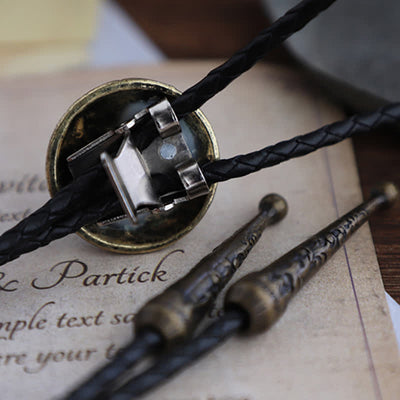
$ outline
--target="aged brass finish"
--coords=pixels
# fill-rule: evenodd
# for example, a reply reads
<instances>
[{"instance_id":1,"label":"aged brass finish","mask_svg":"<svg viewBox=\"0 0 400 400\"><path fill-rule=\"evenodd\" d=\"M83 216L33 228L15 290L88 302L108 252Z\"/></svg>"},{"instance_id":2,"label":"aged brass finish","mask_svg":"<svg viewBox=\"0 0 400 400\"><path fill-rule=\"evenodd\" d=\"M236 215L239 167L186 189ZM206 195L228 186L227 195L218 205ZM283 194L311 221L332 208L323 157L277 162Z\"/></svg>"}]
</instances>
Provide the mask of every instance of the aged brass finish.
<instances>
[{"instance_id":1,"label":"aged brass finish","mask_svg":"<svg viewBox=\"0 0 400 400\"><path fill-rule=\"evenodd\" d=\"M138 79L124 79L107 83L92 90L80 98L69 108L56 127L49 143L46 168L50 194L54 195L59 189L71 181L72 177L67 165L67 157L108 131L116 128L141 110L165 98L171 101L181 93L172 86L150 80ZM209 194L175 206L170 210L154 215L142 215L138 217L138 224L134 225L125 220L102 226L97 224L86 226L80 229L78 234L93 244L111 251L132 254L157 250L175 241L188 232L201 220L211 203L215 193L216 185L211 185ZM213 130L202 112L195 111L180 121L183 133L193 156L200 164L220 157Z\"/></svg>"},{"instance_id":2,"label":"aged brass finish","mask_svg":"<svg viewBox=\"0 0 400 400\"><path fill-rule=\"evenodd\" d=\"M225 307L228 309L232 307L238 307L246 312L248 316L246 333L257 333L267 330L284 312L290 300L294 295L344 243L369 217L372 213L393 203L398 196L398 190L393 183L385 183L373 191L369 199L310 238L267 267L260 271L247 275L232 286L225 297Z\"/></svg>"},{"instance_id":3,"label":"aged brass finish","mask_svg":"<svg viewBox=\"0 0 400 400\"><path fill-rule=\"evenodd\" d=\"M188 337L192 334L198 323L210 309L217 295L229 281L261 236L263 231L267 226L278 222L287 214L287 202L280 196L276 194L270 194L262 199L259 205L259 214L216 248L204 258L185 276L169 288L146 304L136 315L135 325L138 332L145 328L150 328L160 333L168 346Z\"/></svg>"}]
</instances>

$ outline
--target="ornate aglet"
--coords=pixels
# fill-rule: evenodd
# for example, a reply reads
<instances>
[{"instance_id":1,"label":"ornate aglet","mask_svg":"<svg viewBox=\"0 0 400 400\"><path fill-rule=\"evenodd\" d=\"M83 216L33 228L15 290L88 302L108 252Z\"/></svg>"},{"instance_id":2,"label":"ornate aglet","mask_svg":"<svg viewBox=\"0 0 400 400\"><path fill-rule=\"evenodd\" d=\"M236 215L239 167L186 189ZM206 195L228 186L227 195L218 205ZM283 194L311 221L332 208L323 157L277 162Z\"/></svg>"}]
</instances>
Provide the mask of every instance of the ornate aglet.
<instances>
[{"instance_id":1,"label":"ornate aglet","mask_svg":"<svg viewBox=\"0 0 400 400\"><path fill-rule=\"evenodd\" d=\"M246 311L248 318L247 332L253 333L265 331L283 314L289 301L303 285L345 242L369 217L372 213L393 203L398 196L398 191L395 185L390 183L385 183L373 191L369 199L313 236L261 271L249 274L231 287L226 296L225 303L227 308L234 306Z\"/></svg>"},{"instance_id":2,"label":"ornate aglet","mask_svg":"<svg viewBox=\"0 0 400 400\"><path fill-rule=\"evenodd\" d=\"M138 333L143 329L149 328L161 334L167 346L190 336L199 322L211 308L215 299L218 294L228 282L242 263L261 236L263 231L266 227L279 221L287 214L287 203L282 197L276 194L271 194L264 197L259 204L259 214L216 248L204 258L185 276L145 305L136 315L135 324Z\"/></svg>"}]
</instances>

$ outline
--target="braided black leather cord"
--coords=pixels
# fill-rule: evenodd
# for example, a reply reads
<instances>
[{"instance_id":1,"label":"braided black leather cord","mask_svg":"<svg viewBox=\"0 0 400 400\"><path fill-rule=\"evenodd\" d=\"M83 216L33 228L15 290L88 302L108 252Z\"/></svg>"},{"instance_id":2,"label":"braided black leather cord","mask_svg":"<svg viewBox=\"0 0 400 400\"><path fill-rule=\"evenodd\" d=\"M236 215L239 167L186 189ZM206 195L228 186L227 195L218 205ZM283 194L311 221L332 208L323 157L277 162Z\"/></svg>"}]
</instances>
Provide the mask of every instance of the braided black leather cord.
<instances>
[{"instance_id":1,"label":"braided black leather cord","mask_svg":"<svg viewBox=\"0 0 400 400\"><path fill-rule=\"evenodd\" d=\"M236 309L227 311L223 316L204 330L200 335L177 347L160 358L154 365L125 384L110 396L101 397L101 400L111 399L114 400L130 400L142 394L161 383L177 372L214 348L239 331L246 324L246 314L242 311Z\"/></svg>"},{"instance_id":2,"label":"braided black leather cord","mask_svg":"<svg viewBox=\"0 0 400 400\"><path fill-rule=\"evenodd\" d=\"M304 0L285 14L270 27L262 32L250 43L244 48L236 53L225 63L212 71L202 80L187 90L172 103L175 111L180 118L190 112L195 110L220 91L236 78L249 69L271 49L283 42L289 36L299 30L307 23L332 4L336 0ZM95 192L91 188L97 188L101 181L86 179L90 175L86 175L80 179L84 184L76 181L62 189L57 195L38 210L16 226L5 233L0 238L0 265L10 261L22 254L31 251L71 232L72 226L76 231L80 227L73 223L73 212L77 213L76 220L83 220L80 216L82 209L92 202L91 193ZM146 123L141 132L135 136L134 140L139 149L143 150L154 138L156 134L154 127L150 127ZM100 210L99 205L95 203L90 212L95 220L102 216L94 212ZM102 182L106 181L104 173L100 165L94 168L96 177L101 174L104 178ZM59 224L57 230L51 226L66 217L69 223Z\"/></svg>"},{"instance_id":3,"label":"braided black leather cord","mask_svg":"<svg viewBox=\"0 0 400 400\"><path fill-rule=\"evenodd\" d=\"M227 86L235 79L248 70L271 50L279 45L293 34L301 29L321 12L328 8L336 0L304 0L288 11L268 28L264 30L246 46L237 52L227 61L220 66L210 71L206 77L190 88L186 90L183 94L173 101L172 105L176 113L179 118L199 108L207 101Z\"/></svg>"},{"instance_id":4,"label":"braided black leather cord","mask_svg":"<svg viewBox=\"0 0 400 400\"><path fill-rule=\"evenodd\" d=\"M157 333L149 329L138 334L134 341L124 348L120 352L113 360L95 373L89 379L67 396L63 400L86 400L104 398L112 387L114 381L144 357L155 351L162 344L162 337Z\"/></svg>"},{"instance_id":5,"label":"braided black leather cord","mask_svg":"<svg viewBox=\"0 0 400 400\"><path fill-rule=\"evenodd\" d=\"M103 217L108 206L119 210L115 197L107 183L104 189L103 200L93 188L99 182L100 187L104 186L107 181L102 166L98 165L58 192L55 197L33 214L0 237L0 265L12 260L22 254L48 244L51 240L62 237L77 230L85 224L94 222ZM209 184L245 175L312 152L322 147L332 145L357 134L364 134L389 125L394 126L400 124L400 103L391 103L374 112L354 116L346 120L329 124L310 133L293 138L251 153L209 163L202 166L204 176ZM97 200L92 203L93 199L91 193L96 193ZM56 221L60 221L57 226L52 226ZM88 217L84 218L84 212L88 212ZM107 204L100 204L105 200Z\"/></svg>"},{"instance_id":6,"label":"braided black leather cord","mask_svg":"<svg viewBox=\"0 0 400 400\"><path fill-rule=\"evenodd\" d=\"M99 166L88 171L72 183L63 188L50 200L43 206L15 226L0 236L0 266L17 258L22 254L32 251L66 235L75 232L83 226L95 222L103 216L113 212L121 212L121 207L106 178L104 170ZM99 186L97 192L93 194L92 184Z\"/></svg>"},{"instance_id":7,"label":"braided black leather cord","mask_svg":"<svg viewBox=\"0 0 400 400\"><path fill-rule=\"evenodd\" d=\"M264 168L273 166L287 160L308 154L318 149L335 144L345 139L355 135L368 133L376 129L388 126L400 125L400 103L391 103L379 109L375 112L356 115L346 120L326 125L310 133L298 136L254 152L243 155L239 155L229 159L224 159L215 161L202 166L203 173L206 179L209 184L243 176L257 171Z\"/></svg>"},{"instance_id":8,"label":"braided black leather cord","mask_svg":"<svg viewBox=\"0 0 400 400\"><path fill-rule=\"evenodd\" d=\"M221 91L233 81L253 66L271 50L275 48L282 43L289 37L300 30L320 13L328 8L336 0L304 0L288 11L268 28L264 30L248 44L237 52L226 62L212 70L200 81L185 91L178 97L171 102L171 104L178 118L182 118L187 114L196 110L211 98ZM141 152L144 149L153 141L157 134L155 129L151 125L147 124L135 138L135 143Z\"/></svg>"}]
</instances>

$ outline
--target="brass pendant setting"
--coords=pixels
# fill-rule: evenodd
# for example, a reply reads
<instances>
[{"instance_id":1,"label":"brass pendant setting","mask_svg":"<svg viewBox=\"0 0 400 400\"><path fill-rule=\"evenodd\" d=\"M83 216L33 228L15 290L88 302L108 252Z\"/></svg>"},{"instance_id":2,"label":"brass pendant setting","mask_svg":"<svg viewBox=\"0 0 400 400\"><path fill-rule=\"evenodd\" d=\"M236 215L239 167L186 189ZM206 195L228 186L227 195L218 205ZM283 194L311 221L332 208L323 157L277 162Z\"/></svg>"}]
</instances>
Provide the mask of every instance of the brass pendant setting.
<instances>
[{"instance_id":1,"label":"brass pendant setting","mask_svg":"<svg viewBox=\"0 0 400 400\"><path fill-rule=\"evenodd\" d=\"M166 99L170 102L181 93L172 86L151 80L134 78L108 82L85 94L70 107L55 128L48 147L46 168L49 191L52 196L62 187L70 182L81 162L75 155L90 147L92 143L101 142L101 137L107 137L104 133L112 132L123 124L127 125L133 116L140 115ZM91 224L80 229L77 233L91 243L102 248L120 253L133 254L154 251L174 242L193 229L205 214L212 201L217 187L214 183L206 194L181 203L177 201L159 212L141 212L131 217L135 223L127 219L116 218L114 222L106 224ZM212 128L202 112L198 110L180 120L181 136L193 158L199 164L217 159L220 155ZM164 158L168 162L172 155L171 137L164 138L160 135L146 150L145 156L152 160L155 156L148 157L147 153L152 152L160 159ZM115 157L122 140L107 142L107 153ZM75 163L67 162L73 154ZM91 151L87 151L87 160L92 156ZM101 162L96 154L96 162Z\"/></svg>"}]
</instances>

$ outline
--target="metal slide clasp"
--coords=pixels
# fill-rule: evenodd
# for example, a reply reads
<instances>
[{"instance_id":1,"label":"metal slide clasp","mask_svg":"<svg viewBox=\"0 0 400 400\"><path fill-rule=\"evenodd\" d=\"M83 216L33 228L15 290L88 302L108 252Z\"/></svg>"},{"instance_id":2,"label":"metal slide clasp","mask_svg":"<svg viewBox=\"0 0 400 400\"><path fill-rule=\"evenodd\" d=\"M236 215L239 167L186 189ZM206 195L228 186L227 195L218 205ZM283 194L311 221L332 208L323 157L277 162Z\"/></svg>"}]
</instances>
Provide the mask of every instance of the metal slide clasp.
<instances>
[{"instance_id":1,"label":"metal slide clasp","mask_svg":"<svg viewBox=\"0 0 400 400\"><path fill-rule=\"evenodd\" d=\"M106 152L101 153L100 158L125 211L133 223L137 223L137 213L144 210L153 210L158 211L169 208L180 202L189 200L209 193L209 188L198 164L193 158L184 138L181 129L178 119L167 98L135 115L135 117L120 128L124 130L125 136L117 155L113 158ZM162 140L157 152L150 155L142 155L134 144L130 134L136 124L149 113ZM186 193L179 192L158 194L153 186L151 175L152 170L162 170L166 174L171 173L171 166L178 174ZM171 199L165 202L163 198ZM164 169L162 164L166 164Z\"/></svg>"},{"instance_id":2,"label":"metal slide clasp","mask_svg":"<svg viewBox=\"0 0 400 400\"><path fill-rule=\"evenodd\" d=\"M76 175L99 157L120 200L122 207L133 223L137 223L137 213L146 211L157 212L168 209L177 204L209 193L209 188L198 163L194 160L184 137L177 117L171 105L166 98L159 102L140 111L130 120L124 123L117 130L108 132L71 155L67 159L72 173ZM157 145L142 153L137 148L132 137L135 133L135 127L149 114L159 134L159 138L155 139ZM177 174L182 184L182 190L161 193L155 188L151 176L153 172L164 175ZM109 154L108 147L122 137L122 142L115 156ZM110 219L109 223L121 219L126 216L117 216Z\"/></svg>"},{"instance_id":3,"label":"metal slide clasp","mask_svg":"<svg viewBox=\"0 0 400 400\"><path fill-rule=\"evenodd\" d=\"M112 251L133 254L159 249L175 241L192 230L205 214L215 194L216 184L207 186L199 165L215 160L219 155L217 143L211 126L202 112L198 110L188 114L179 121L169 103L181 93L173 87L160 82L137 78L127 78L106 83L91 90L75 101L68 109L57 125L50 140L47 155L47 176L51 195L95 165L101 160L122 203L123 212L113 214L106 211L102 221L82 227L78 234L93 244ZM152 140L146 140L148 134Z\"/></svg>"}]
</instances>

